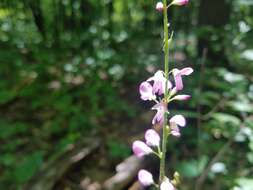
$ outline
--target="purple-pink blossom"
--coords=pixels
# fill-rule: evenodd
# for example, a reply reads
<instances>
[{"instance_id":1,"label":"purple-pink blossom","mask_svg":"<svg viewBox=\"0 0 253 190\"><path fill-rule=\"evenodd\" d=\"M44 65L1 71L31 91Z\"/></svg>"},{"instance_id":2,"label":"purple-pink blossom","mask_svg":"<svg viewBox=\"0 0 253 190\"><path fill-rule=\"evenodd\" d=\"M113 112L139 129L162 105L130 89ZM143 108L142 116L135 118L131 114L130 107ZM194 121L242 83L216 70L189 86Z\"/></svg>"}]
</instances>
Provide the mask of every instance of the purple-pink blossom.
<instances>
[{"instance_id":1,"label":"purple-pink blossom","mask_svg":"<svg viewBox=\"0 0 253 190\"><path fill-rule=\"evenodd\" d=\"M166 105L162 102L158 103L152 107L152 110L157 110L157 112L154 117L153 116L152 123L153 125L157 123L162 125L164 121L164 114L167 110L167 109Z\"/></svg>"},{"instance_id":2,"label":"purple-pink blossom","mask_svg":"<svg viewBox=\"0 0 253 190\"><path fill-rule=\"evenodd\" d=\"M138 140L136 141L134 141L132 145L132 149L134 153L137 157L142 157L149 154L153 152L153 150L143 142Z\"/></svg>"},{"instance_id":3,"label":"purple-pink blossom","mask_svg":"<svg viewBox=\"0 0 253 190\"><path fill-rule=\"evenodd\" d=\"M187 100L191 98L191 96L189 95L175 95L177 96L173 97L173 100Z\"/></svg>"},{"instance_id":4,"label":"purple-pink blossom","mask_svg":"<svg viewBox=\"0 0 253 190\"><path fill-rule=\"evenodd\" d=\"M175 0L170 4L175 5L176 5L180 6L188 4L189 0Z\"/></svg>"},{"instance_id":5,"label":"purple-pink blossom","mask_svg":"<svg viewBox=\"0 0 253 190\"><path fill-rule=\"evenodd\" d=\"M163 71L160 70L156 72L153 77L151 77L147 80L148 82L153 81L154 81L153 86L153 91L154 95L156 93L159 95L161 95L165 93L166 83L166 77L165 79ZM172 88L172 85L170 81L168 79L167 83L167 87L168 89Z\"/></svg>"},{"instance_id":6,"label":"purple-pink blossom","mask_svg":"<svg viewBox=\"0 0 253 190\"><path fill-rule=\"evenodd\" d=\"M146 144L150 146L157 146L157 148L160 144L160 137L158 133L154 130L152 129L150 129L146 131L145 136Z\"/></svg>"},{"instance_id":7,"label":"purple-pink blossom","mask_svg":"<svg viewBox=\"0 0 253 190\"><path fill-rule=\"evenodd\" d=\"M156 97L154 93L153 92L153 88L151 84L145 81L146 82L142 82L139 87L139 91L141 95L141 99L146 101L147 100L151 100L156 99Z\"/></svg>"},{"instance_id":8,"label":"purple-pink blossom","mask_svg":"<svg viewBox=\"0 0 253 190\"><path fill-rule=\"evenodd\" d=\"M138 174L138 179L140 183L144 186L149 186L153 184L154 182L153 177L151 173L143 169L139 171Z\"/></svg>"},{"instance_id":9,"label":"purple-pink blossom","mask_svg":"<svg viewBox=\"0 0 253 190\"><path fill-rule=\"evenodd\" d=\"M170 182L167 178L166 180L162 182L160 186L160 190L175 190L174 186L173 186L171 182L170 184Z\"/></svg>"},{"instance_id":10,"label":"purple-pink blossom","mask_svg":"<svg viewBox=\"0 0 253 190\"><path fill-rule=\"evenodd\" d=\"M182 76L186 76L190 75L193 71L194 70L190 67L186 67L188 68L184 68L180 70L178 69L174 69L172 70L175 82L177 92L178 91L183 89L183 85Z\"/></svg>"},{"instance_id":11,"label":"purple-pink blossom","mask_svg":"<svg viewBox=\"0 0 253 190\"><path fill-rule=\"evenodd\" d=\"M164 7L162 2L158 2L156 5L156 10L160 12L162 12Z\"/></svg>"},{"instance_id":12,"label":"purple-pink blossom","mask_svg":"<svg viewBox=\"0 0 253 190\"><path fill-rule=\"evenodd\" d=\"M184 127L185 127L186 123L186 121L184 117L185 116L180 115L176 115L174 116L169 120L170 124L171 134L174 136L179 137L181 135L180 132L179 127L177 126Z\"/></svg>"}]
</instances>

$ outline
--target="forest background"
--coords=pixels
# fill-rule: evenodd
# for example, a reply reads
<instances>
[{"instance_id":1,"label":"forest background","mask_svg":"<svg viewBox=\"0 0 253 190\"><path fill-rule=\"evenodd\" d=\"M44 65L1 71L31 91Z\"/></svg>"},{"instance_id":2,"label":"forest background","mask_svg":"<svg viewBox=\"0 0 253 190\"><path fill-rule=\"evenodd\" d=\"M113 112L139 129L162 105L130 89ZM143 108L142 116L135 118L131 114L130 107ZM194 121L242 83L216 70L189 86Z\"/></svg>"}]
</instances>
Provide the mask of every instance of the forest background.
<instances>
[{"instance_id":1,"label":"forest background","mask_svg":"<svg viewBox=\"0 0 253 190\"><path fill-rule=\"evenodd\" d=\"M140 101L138 91L139 83L162 67L162 15L154 10L156 1L150 0L1 0L0 7L0 189L14 190L19 189L34 189L32 185L44 182L49 185L48 189L63 189L78 190L101 187L105 181L116 173L115 167L131 155L131 142L144 134L142 130L151 127L152 111L144 111L151 106ZM253 186L253 77L253 2L249 0L192 0L186 7L173 7L168 14L172 29L176 31L171 58L171 66L180 68L191 66L196 72L186 80L187 86L185 93L191 94L192 98L189 103L170 107L173 113L183 113L188 119L188 126L183 132L181 140L169 139L168 164L168 171L179 171L182 178L181 190L191 190L195 188L225 190L251 190ZM69 162L72 153L84 153L73 161Z\"/></svg>"}]
</instances>

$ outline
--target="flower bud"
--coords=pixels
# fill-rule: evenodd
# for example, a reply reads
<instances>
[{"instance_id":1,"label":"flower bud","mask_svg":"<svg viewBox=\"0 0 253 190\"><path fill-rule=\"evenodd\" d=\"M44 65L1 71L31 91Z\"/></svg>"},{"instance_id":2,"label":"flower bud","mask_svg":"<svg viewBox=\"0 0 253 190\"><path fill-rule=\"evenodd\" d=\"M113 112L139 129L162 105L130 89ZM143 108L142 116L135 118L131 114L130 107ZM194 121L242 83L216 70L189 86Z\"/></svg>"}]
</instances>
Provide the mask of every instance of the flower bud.
<instances>
[{"instance_id":1,"label":"flower bud","mask_svg":"<svg viewBox=\"0 0 253 190\"><path fill-rule=\"evenodd\" d=\"M175 0L170 4L175 5L182 6L188 4L189 0Z\"/></svg>"},{"instance_id":2,"label":"flower bud","mask_svg":"<svg viewBox=\"0 0 253 190\"><path fill-rule=\"evenodd\" d=\"M191 98L191 96L189 95L177 95L172 99L177 100L187 100Z\"/></svg>"},{"instance_id":3,"label":"flower bud","mask_svg":"<svg viewBox=\"0 0 253 190\"><path fill-rule=\"evenodd\" d=\"M156 10L160 12L162 12L164 7L162 2L158 2L156 5Z\"/></svg>"},{"instance_id":4,"label":"flower bud","mask_svg":"<svg viewBox=\"0 0 253 190\"><path fill-rule=\"evenodd\" d=\"M174 178L171 182L172 184L176 186L180 184L180 174L176 171L173 176L174 176Z\"/></svg>"},{"instance_id":5,"label":"flower bud","mask_svg":"<svg viewBox=\"0 0 253 190\"><path fill-rule=\"evenodd\" d=\"M166 179L161 183L160 190L175 190L174 186L172 184L169 179Z\"/></svg>"},{"instance_id":6,"label":"flower bud","mask_svg":"<svg viewBox=\"0 0 253 190\"><path fill-rule=\"evenodd\" d=\"M154 151L143 142L141 141L135 141L132 146L132 149L134 153L137 157L142 157L153 152Z\"/></svg>"},{"instance_id":7,"label":"flower bud","mask_svg":"<svg viewBox=\"0 0 253 190\"><path fill-rule=\"evenodd\" d=\"M154 182L153 177L151 173L147 171L142 169L142 170L139 171L138 175L138 179L140 183L144 186L149 186L153 184Z\"/></svg>"},{"instance_id":8,"label":"flower bud","mask_svg":"<svg viewBox=\"0 0 253 190\"><path fill-rule=\"evenodd\" d=\"M146 144L150 146L157 146L157 148L160 144L160 137L158 133L154 130L152 129L148 129L150 130L147 130L145 134Z\"/></svg>"},{"instance_id":9,"label":"flower bud","mask_svg":"<svg viewBox=\"0 0 253 190\"><path fill-rule=\"evenodd\" d=\"M185 118L181 115L176 115L174 116L169 120L170 124L176 123L174 124L178 125L182 127L185 127L186 123L186 122Z\"/></svg>"}]
</instances>

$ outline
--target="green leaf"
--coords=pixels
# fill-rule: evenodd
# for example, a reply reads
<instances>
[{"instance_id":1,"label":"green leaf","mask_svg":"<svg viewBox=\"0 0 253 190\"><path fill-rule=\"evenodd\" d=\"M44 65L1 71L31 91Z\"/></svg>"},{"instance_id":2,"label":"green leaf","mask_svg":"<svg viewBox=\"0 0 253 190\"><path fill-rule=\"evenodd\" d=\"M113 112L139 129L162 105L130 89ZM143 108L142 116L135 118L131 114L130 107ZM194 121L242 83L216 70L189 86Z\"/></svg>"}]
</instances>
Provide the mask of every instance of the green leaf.
<instances>
[{"instance_id":1,"label":"green leaf","mask_svg":"<svg viewBox=\"0 0 253 190\"><path fill-rule=\"evenodd\" d=\"M120 142L116 140L109 140L108 144L107 142L109 149L109 153L112 158L120 158L122 159L130 155L131 151L129 147L129 146L126 145L121 142Z\"/></svg>"},{"instance_id":2,"label":"green leaf","mask_svg":"<svg viewBox=\"0 0 253 190\"><path fill-rule=\"evenodd\" d=\"M253 178L240 178L236 180L236 182L238 185L240 189L241 190L252 190L253 184Z\"/></svg>"},{"instance_id":3,"label":"green leaf","mask_svg":"<svg viewBox=\"0 0 253 190\"><path fill-rule=\"evenodd\" d=\"M27 156L23 161L14 171L13 176L16 182L18 183L22 183L27 181L34 175L41 165L43 160L43 153L41 152L36 152L32 154Z\"/></svg>"},{"instance_id":4,"label":"green leaf","mask_svg":"<svg viewBox=\"0 0 253 190\"><path fill-rule=\"evenodd\" d=\"M229 123L234 125L235 126L239 126L241 122L240 119L232 115L225 113L214 113L212 116L213 118L222 124L229 124Z\"/></svg>"},{"instance_id":5,"label":"green leaf","mask_svg":"<svg viewBox=\"0 0 253 190\"><path fill-rule=\"evenodd\" d=\"M180 174L185 177L192 178L199 176L202 172L207 164L208 160L209 159L205 156L202 156L200 160L194 160L184 161L182 162L176 167Z\"/></svg>"},{"instance_id":6,"label":"green leaf","mask_svg":"<svg viewBox=\"0 0 253 190\"><path fill-rule=\"evenodd\" d=\"M228 104L233 110L241 112L247 112L251 113L253 112L253 108L252 104L248 103L250 102L242 101L230 101L232 102L228 102Z\"/></svg>"}]
</instances>

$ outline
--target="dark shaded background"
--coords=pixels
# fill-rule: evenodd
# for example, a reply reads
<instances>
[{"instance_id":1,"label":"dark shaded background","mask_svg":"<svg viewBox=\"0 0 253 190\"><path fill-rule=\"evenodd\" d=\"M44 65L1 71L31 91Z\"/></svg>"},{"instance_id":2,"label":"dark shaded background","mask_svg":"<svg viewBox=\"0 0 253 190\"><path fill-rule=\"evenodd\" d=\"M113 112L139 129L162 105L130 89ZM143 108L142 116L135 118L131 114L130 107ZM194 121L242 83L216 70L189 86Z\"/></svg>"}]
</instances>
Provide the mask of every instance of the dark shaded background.
<instances>
[{"instance_id":1,"label":"dark shaded background","mask_svg":"<svg viewBox=\"0 0 253 190\"><path fill-rule=\"evenodd\" d=\"M78 190L98 190L108 178L115 175L115 166L131 155L131 141L143 137L144 129L151 127L151 120L154 112L150 111L151 105L139 100L138 85L157 70L163 68L162 49L162 15L154 10L156 1L150 0L1 0L0 5L0 183L0 189L14 190L19 189L38 190L32 185L39 184L43 190L51 189ZM253 136L252 112L253 86L252 82L253 64L253 2L249 0L228 1L224 0L193 0L185 7L172 7L168 13L175 35L171 59L171 68L190 66L196 70L192 76L185 78L185 92L193 96L189 102L170 105L171 113L182 113L187 117L188 125L180 139L171 139L168 146L168 173L170 177L176 169L180 172L182 179L181 190L204 189L228 190L251 190L253 186ZM155 160L150 162L155 173L157 167ZM121 189L126 189L134 182L134 178Z\"/></svg>"}]
</instances>

